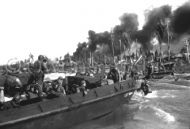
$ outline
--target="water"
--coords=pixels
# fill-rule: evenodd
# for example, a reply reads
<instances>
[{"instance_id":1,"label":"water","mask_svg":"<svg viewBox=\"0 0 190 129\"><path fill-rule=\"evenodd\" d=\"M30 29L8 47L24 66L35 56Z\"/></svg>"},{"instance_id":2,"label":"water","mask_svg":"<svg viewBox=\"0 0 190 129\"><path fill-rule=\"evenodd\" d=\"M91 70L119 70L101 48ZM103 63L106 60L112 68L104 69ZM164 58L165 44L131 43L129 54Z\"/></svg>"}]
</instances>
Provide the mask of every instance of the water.
<instances>
[{"instance_id":1,"label":"water","mask_svg":"<svg viewBox=\"0 0 190 129\"><path fill-rule=\"evenodd\" d=\"M152 93L151 93L146 96L144 96L140 93L136 92L132 98L131 102L129 104L125 104L117 109L112 113L108 115L97 120L89 121L80 125L78 125L72 128L73 129L190 129L190 84L189 86L179 85L173 85L165 83L164 85L155 86L151 87L152 91Z\"/></svg>"}]
</instances>

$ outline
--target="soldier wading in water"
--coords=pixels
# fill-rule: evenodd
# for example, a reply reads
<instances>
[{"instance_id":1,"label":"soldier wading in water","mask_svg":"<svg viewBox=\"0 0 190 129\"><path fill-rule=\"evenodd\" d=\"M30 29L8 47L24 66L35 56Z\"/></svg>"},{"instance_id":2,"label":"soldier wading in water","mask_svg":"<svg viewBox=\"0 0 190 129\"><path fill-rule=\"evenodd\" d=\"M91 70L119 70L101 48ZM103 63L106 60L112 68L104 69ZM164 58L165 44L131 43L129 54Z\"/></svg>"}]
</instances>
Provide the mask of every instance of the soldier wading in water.
<instances>
[{"instance_id":1,"label":"soldier wading in water","mask_svg":"<svg viewBox=\"0 0 190 129\"><path fill-rule=\"evenodd\" d=\"M147 85L147 80L145 78L144 80L141 84L141 86L139 90L141 90L145 93L143 94L146 95L149 93L153 93L152 92L150 89L148 83Z\"/></svg>"}]
</instances>

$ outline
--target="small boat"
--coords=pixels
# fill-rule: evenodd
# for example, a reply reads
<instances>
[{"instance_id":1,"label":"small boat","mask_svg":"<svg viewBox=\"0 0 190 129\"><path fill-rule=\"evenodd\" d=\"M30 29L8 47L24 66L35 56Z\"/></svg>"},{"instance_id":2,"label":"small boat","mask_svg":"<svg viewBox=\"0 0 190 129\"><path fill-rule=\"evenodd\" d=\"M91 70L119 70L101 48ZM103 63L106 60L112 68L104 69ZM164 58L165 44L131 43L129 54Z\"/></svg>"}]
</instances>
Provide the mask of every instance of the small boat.
<instances>
[{"instance_id":1,"label":"small boat","mask_svg":"<svg viewBox=\"0 0 190 129\"><path fill-rule=\"evenodd\" d=\"M162 69L159 70L161 71L151 73L151 77L155 79L159 79L164 77L165 76L170 75L174 75L174 67L175 63L173 62L167 62L162 64Z\"/></svg>"},{"instance_id":2,"label":"small boat","mask_svg":"<svg viewBox=\"0 0 190 129\"><path fill-rule=\"evenodd\" d=\"M42 101L31 102L17 108L13 108L1 111L0 112L0 129L55 129L66 129L86 121L96 119L106 115L110 113L116 109L119 105L129 102L133 94L137 89L135 80L131 79L128 79L123 81L109 85L102 85L99 87L93 88L88 91L86 95L82 93L77 93L64 96L56 97L50 99L46 99ZM68 78L68 82L72 82L71 80L77 78L72 76Z\"/></svg>"}]
</instances>

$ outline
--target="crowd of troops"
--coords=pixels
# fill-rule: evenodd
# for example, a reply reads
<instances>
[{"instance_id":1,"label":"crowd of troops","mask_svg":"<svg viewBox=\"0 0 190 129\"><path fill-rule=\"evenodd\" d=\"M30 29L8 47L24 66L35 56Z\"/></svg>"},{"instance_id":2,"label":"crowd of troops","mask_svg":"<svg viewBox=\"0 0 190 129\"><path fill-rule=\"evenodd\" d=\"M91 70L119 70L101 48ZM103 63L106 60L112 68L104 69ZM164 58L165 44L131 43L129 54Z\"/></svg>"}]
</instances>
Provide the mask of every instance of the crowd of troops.
<instances>
[{"instance_id":1,"label":"crowd of troops","mask_svg":"<svg viewBox=\"0 0 190 129\"><path fill-rule=\"evenodd\" d=\"M6 78L4 80L3 87L1 83L0 90L0 102L2 103L6 100L3 100L3 94L6 94L5 95L13 98L11 102L13 106L19 106L19 104L23 99L30 100L34 94L38 96L41 100L49 95L58 96L64 96L68 94L72 94L72 92L68 91L69 88L67 84L67 79L60 76L58 79L54 80L48 80L44 81L44 77L45 73L47 73L48 70L46 66L46 62L47 62L46 58L43 57L45 56L40 55L33 65L30 71L24 74L24 84L23 81L16 75L12 75L11 73L7 73L2 77ZM89 70L82 73L81 72L76 74L77 77L80 73L80 75L91 76L95 77L96 75L94 74L102 73L101 79L108 80L112 82L108 84L116 83L120 81L124 80L128 77L130 77L137 80L138 79L137 72L131 68L130 72L127 68L125 72L123 72L119 71L116 67L112 66L106 73L104 68L104 70L101 70L103 69L99 67L95 70ZM81 92L85 95L86 95L89 89L87 87L87 82L83 79L82 78L81 82L74 87L75 89L74 91L78 93ZM145 88L146 91L147 89L146 81L142 86L141 89Z\"/></svg>"}]
</instances>

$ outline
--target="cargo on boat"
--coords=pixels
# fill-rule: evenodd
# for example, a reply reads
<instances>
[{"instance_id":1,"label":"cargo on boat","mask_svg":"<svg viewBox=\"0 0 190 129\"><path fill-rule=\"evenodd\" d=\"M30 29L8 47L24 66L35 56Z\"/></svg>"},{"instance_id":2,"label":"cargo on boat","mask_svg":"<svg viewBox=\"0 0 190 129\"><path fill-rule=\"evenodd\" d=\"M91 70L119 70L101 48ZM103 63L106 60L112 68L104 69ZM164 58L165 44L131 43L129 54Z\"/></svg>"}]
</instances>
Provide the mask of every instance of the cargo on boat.
<instances>
[{"instance_id":1,"label":"cargo on boat","mask_svg":"<svg viewBox=\"0 0 190 129\"><path fill-rule=\"evenodd\" d=\"M0 111L0 129L35 129L33 128L40 129L61 129L68 128L83 122L90 120L96 119L110 113L120 105L124 103L128 103L130 100L135 90L137 89L135 85L135 80L131 79L126 80L109 85L108 84L100 85L95 88L94 87L87 92L87 94L83 94L82 92L78 93L71 94L64 96L47 98L42 101L38 101L37 98L33 98L30 102L23 102L20 107L16 108L11 108L6 110ZM68 85L73 82L72 79L76 80L76 78L81 79L78 77L68 77ZM89 81L90 85L95 82L90 83Z\"/></svg>"}]
</instances>

